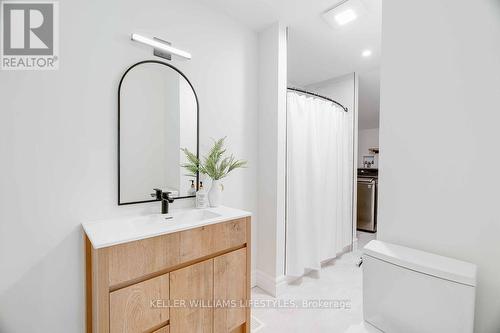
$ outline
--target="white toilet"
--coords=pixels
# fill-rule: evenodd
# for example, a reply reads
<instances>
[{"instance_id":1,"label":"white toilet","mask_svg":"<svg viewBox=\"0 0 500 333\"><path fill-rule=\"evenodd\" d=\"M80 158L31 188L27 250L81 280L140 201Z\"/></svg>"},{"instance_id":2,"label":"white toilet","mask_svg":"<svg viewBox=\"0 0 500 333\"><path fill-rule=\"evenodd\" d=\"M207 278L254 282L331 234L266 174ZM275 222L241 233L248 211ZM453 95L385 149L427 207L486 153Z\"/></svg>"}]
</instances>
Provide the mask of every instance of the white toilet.
<instances>
[{"instance_id":1,"label":"white toilet","mask_svg":"<svg viewBox=\"0 0 500 333\"><path fill-rule=\"evenodd\" d=\"M415 333L460 333L473 332L475 300L476 272L476 266L473 264L413 249L380 241L373 240L364 247L363 260L363 302L364 322L350 328L347 332L351 333L360 332Z\"/></svg>"}]
</instances>

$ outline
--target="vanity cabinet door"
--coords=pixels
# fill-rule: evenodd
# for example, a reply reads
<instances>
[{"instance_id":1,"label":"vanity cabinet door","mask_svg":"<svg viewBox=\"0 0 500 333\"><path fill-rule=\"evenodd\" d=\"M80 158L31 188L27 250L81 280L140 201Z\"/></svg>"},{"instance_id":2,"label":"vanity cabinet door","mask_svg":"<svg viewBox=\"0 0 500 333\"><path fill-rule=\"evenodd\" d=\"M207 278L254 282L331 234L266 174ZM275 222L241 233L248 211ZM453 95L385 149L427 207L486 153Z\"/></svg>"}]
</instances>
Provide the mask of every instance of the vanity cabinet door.
<instances>
[{"instance_id":1,"label":"vanity cabinet door","mask_svg":"<svg viewBox=\"0 0 500 333\"><path fill-rule=\"evenodd\" d=\"M167 333L171 332L169 330L169 326L166 326L162 328L153 332L154 333Z\"/></svg>"},{"instance_id":2,"label":"vanity cabinet door","mask_svg":"<svg viewBox=\"0 0 500 333\"><path fill-rule=\"evenodd\" d=\"M247 309L244 307L247 296L247 274L246 247L215 258L214 259L214 333L226 333L236 331L246 320Z\"/></svg>"},{"instance_id":3,"label":"vanity cabinet door","mask_svg":"<svg viewBox=\"0 0 500 333\"><path fill-rule=\"evenodd\" d=\"M167 303L169 299L169 273L110 293L110 333L126 333L145 332L167 323L169 319L169 308Z\"/></svg>"},{"instance_id":4,"label":"vanity cabinet door","mask_svg":"<svg viewBox=\"0 0 500 333\"><path fill-rule=\"evenodd\" d=\"M213 308L211 307L213 299L213 258L175 271L170 273L170 295L171 299L170 318L170 333L211 333L213 326Z\"/></svg>"}]
</instances>

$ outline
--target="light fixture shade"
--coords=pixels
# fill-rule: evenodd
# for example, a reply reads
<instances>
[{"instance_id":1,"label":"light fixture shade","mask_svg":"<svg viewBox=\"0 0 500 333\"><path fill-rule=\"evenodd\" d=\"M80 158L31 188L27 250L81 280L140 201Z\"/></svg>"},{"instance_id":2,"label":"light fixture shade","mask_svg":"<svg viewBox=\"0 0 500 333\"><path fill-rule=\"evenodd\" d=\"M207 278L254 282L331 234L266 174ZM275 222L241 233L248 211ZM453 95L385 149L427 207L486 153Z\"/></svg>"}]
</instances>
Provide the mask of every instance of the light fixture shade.
<instances>
[{"instance_id":1,"label":"light fixture shade","mask_svg":"<svg viewBox=\"0 0 500 333\"><path fill-rule=\"evenodd\" d=\"M339 14L334 15L334 19L338 25L343 25L348 23L356 19L358 17L357 16L356 12L352 9L347 9L347 10L337 13Z\"/></svg>"},{"instance_id":2,"label":"light fixture shade","mask_svg":"<svg viewBox=\"0 0 500 333\"><path fill-rule=\"evenodd\" d=\"M166 53L177 56L184 59L191 59L192 57L190 53L173 47L172 46L161 41L160 40L147 37L135 33L131 33L131 40L150 46L157 50L160 50Z\"/></svg>"}]
</instances>

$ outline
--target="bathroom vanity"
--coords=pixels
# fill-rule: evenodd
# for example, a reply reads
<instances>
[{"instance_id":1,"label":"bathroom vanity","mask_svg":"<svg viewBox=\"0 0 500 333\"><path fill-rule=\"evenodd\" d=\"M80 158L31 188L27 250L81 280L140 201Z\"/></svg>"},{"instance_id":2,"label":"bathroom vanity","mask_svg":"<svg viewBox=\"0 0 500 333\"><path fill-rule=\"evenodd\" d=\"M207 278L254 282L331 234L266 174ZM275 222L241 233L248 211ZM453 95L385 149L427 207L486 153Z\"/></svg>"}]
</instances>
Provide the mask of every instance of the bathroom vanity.
<instances>
[{"instance_id":1,"label":"bathroom vanity","mask_svg":"<svg viewBox=\"0 0 500 333\"><path fill-rule=\"evenodd\" d=\"M145 60L132 65L123 74L118 87L118 206L161 201L163 214L128 217L83 223L86 239L87 333L250 333L250 310L248 303L250 296L250 213L232 208L189 209L169 211L168 204L176 200L194 197L200 183L200 173L182 167L188 160L181 149L187 149L199 158L199 105L196 93L190 81L181 71L172 65L158 60Z\"/></svg>"},{"instance_id":2,"label":"bathroom vanity","mask_svg":"<svg viewBox=\"0 0 500 333\"><path fill-rule=\"evenodd\" d=\"M250 255L251 213L226 207L199 210L195 209L175 210L168 217L162 214L128 217L83 223L86 243L87 332L101 333L150 332L162 333L219 332L250 332L250 309L247 302L250 298Z\"/></svg>"}]
</instances>

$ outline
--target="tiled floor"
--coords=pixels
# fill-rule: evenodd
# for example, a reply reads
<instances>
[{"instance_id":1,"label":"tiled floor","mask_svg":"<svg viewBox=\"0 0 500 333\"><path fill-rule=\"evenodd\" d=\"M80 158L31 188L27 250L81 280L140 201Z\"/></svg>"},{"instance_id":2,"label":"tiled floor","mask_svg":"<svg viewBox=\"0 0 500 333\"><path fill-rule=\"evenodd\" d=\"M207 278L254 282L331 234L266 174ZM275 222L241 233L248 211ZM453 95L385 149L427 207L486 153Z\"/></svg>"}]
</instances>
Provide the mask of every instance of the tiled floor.
<instances>
[{"instance_id":1,"label":"tiled floor","mask_svg":"<svg viewBox=\"0 0 500 333\"><path fill-rule=\"evenodd\" d=\"M362 280L361 269L356 264L360 256L362 247L371 240L375 238L374 234L358 232L358 250L345 254L331 262L322 269L319 277L310 275L303 278L301 283L286 286L285 292L277 299L270 296L257 287L253 289L252 296L254 300L278 300L283 304L288 300L294 300L296 304L302 304L302 300L348 300L350 304L350 309L308 309L286 308L253 308L252 314L258 322L262 323L258 329L253 331L258 333L305 332L320 333L324 332L335 333L342 333L347 330L350 325L357 324L362 321Z\"/></svg>"}]
</instances>

